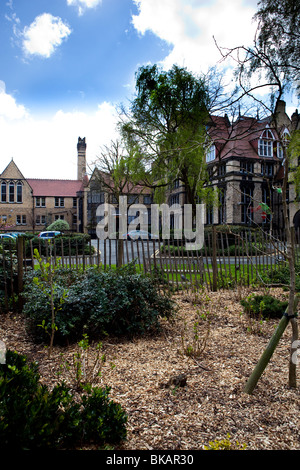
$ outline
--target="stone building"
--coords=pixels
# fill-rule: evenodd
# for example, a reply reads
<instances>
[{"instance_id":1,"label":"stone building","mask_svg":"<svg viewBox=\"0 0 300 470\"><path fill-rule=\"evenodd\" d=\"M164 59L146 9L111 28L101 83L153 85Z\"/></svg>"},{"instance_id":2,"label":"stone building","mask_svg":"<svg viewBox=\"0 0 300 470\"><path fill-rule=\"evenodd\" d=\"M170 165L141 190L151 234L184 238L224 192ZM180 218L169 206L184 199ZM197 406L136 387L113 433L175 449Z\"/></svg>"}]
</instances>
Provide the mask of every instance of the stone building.
<instances>
[{"instance_id":1,"label":"stone building","mask_svg":"<svg viewBox=\"0 0 300 470\"><path fill-rule=\"evenodd\" d=\"M1 193L0 202L0 221L2 230L35 231L40 231L45 230L47 226L57 219L63 219L67 221L71 231L82 231L86 223L85 219L86 213L83 200L85 195L84 188L87 184L86 167L86 146L85 139L78 138L77 154L78 180L40 179L25 178L18 167L12 159L0 176Z\"/></svg>"},{"instance_id":2,"label":"stone building","mask_svg":"<svg viewBox=\"0 0 300 470\"><path fill-rule=\"evenodd\" d=\"M118 196L127 196L127 219L128 225L141 215L141 220L147 220L150 227L151 221L152 190L142 185L137 184L135 185L128 182L121 184L121 188L115 188L109 175L95 168L89 180L86 190L86 199L87 219L86 232L90 234L93 238L96 237L97 224L102 221L104 216L97 214L98 207L103 204L109 204L114 208L114 212L116 231L118 231L118 220L120 213ZM137 208L140 204L140 210Z\"/></svg>"},{"instance_id":3,"label":"stone building","mask_svg":"<svg viewBox=\"0 0 300 470\"><path fill-rule=\"evenodd\" d=\"M293 130L300 129L300 120L297 110L290 119L285 110L285 101L280 101L277 106L277 132L271 119L267 118L261 120L257 117L239 116L232 124L226 116L211 116L207 126L207 136L205 157L209 176L209 185L215 192L214 204L207 205L205 221L206 225L215 224L223 224L248 226L253 224L264 225L270 225L274 228L283 228L281 188L283 177L283 154L281 146L282 141L288 141ZM300 222L300 206L295 193L295 186L290 182L288 190L290 217L291 223ZM175 181L169 196L169 203L183 205L185 201L185 192L184 187L180 181Z\"/></svg>"}]
</instances>

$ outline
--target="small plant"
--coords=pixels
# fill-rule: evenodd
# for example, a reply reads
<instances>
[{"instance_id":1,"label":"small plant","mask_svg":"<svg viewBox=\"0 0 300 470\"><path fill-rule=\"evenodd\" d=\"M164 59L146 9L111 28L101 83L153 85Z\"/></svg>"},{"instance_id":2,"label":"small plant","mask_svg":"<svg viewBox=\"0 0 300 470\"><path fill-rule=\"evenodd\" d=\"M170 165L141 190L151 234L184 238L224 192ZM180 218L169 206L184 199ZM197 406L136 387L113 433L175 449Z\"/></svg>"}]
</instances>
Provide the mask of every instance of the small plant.
<instances>
[{"instance_id":1,"label":"small plant","mask_svg":"<svg viewBox=\"0 0 300 470\"><path fill-rule=\"evenodd\" d=\"M245 450L247 446L244 444L239 443L238 441L234 442L231 441L231 437L228 433L225 439L210 441L208 446L204 446L204 450Z\"/></svg>"},{"instance_id":2,"label":"small plant","mask_svg":"<svg viewBox=\"0 0 300 470\"><path fill-rule=\"evenodd\" d=\"M33 282L49 299L51 312L51 316L50 333L49 330L49 324L44 318L38 326L42 327L45 332L49 334L50 338L49 353L49 358L52 351L54 340L54 335L58 328L55 322L57 311L61 309L67 294L64 289L59 299L58 306L55 304L55 300L56 292L55 294L56 286L54 276L57 266L52 264L50 257L47 262L43 261L37 249L35 249L34 252L35 257L38 263L41 275L41 280L38 276L33 278Z\"/></svg>"},{"instance_id":3,"label":"small plant","mask_svg":"<svg viewBox=\"0 0 300 470\"><path fill-rule=\"evenodd\" d=\"M67 360L62 364L61 368L67 371L71 378L71 382L75 390L81 390L89 388L92 386L97 384L102 375L103 368L106 361L106 355L102 351L102 343L98 343L93 353L92 353L88 335L84 334L82 340L78 342L76 354L75 352L71 361ZM113 368L115 367L113 363L109 364Z\"/></svg>"},{"instance_id":4,"label":"small plant","mask_svg":"<svg viewBox=\"0 0 300 470\"><path fill-rule=\"evenodd\" d=\"M206 347L210 331L210 327L209 312L205 309L208 305L211 300L204 291L200 294L197 294L194 296L192 301L194 305L196 304L201 305L202 310L197 309L196 316L196 320L193 322L192 327L188 326L188 323L186 319L184 320L184 324L181 335L181 351L179 351L189 357L196 358L200 357L203 353ZM205 331L203 332L201 328L205 324ZM192 332L190 333L189 329L192 329Z\"/></svg>"}]
</instances>

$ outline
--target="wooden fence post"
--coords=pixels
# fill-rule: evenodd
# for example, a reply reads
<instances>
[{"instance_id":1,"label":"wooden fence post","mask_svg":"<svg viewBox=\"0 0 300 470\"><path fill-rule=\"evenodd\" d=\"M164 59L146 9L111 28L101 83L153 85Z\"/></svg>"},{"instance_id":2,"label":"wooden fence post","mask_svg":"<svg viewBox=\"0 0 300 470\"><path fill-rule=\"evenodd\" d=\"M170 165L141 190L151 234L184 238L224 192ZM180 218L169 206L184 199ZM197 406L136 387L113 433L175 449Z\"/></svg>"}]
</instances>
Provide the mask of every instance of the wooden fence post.
<instances>
[{"instance_id":1,"label":"wooden fence post","mask_svg":"<svg viewBox=\"0 0 300 470\"><path fill-rule=\"evenodd\" d=\"M214 226L212 226L212 260L213 280L213 291L216 292L217 290L217 278L218 274L217 263L217 248L216 231L216 227Z\"/></svg>"},{"instance_id":2,"label":"wooden fence post","mask_svg":"<svg viewBox=\"0 0 300 470\"><path fill-rule=\"evenodd\" d=\"M19 311L22 311L23 305L23 299L22 295L23 289L23 273L24 253L24 239L22 236L18 236L17 241L17 251L18 271L18 305Z\"/></svg>"}]
</instances>

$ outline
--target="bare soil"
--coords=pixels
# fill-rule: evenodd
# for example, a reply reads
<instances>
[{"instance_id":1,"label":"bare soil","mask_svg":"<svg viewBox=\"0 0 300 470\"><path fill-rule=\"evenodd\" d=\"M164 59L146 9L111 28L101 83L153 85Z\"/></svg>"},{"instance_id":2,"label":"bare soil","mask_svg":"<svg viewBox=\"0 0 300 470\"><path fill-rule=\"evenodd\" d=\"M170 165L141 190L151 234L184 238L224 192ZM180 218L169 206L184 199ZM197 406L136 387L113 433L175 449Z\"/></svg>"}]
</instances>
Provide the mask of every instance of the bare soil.
<instances>
[{"instance_id":1,"label":"bare soil","mask_svg":"<svg viewBox=\"0 0 300 470\"><path fill-rule=\"evenodd\" d=\"M288 326L271 360L251 396L243 392L245 384L272 335L279 320L271 320L262 322L250 320L244 313L239 301L252 291L242 288L233 291L186 293L176 294L178 309L172 322L162 320L162 331L158 334L130 340L109 338L102 340L102 351L106 357L101 377L94 385L111 386L110 397L121 404L128 414L128 438L117 448L127 450L203 450L211 441L228 439L232 449L239 449L244 445L247 450L299 450L299 385L295 390L288 387L288 376L291 330ZM7 347L27 356L30 361L38 360L41 381L51 387L64 378L72 387L73 381L70 371L62 367L66 360L72 358L78 346L55 347L49 359L47 349L42 345L34 345L26 333L24 320L21 315L8 314L0 316L0 337ZM284 300L288 294L280 289L270 289L271 293ZM92 344L89 349L90 366L94 363L96 345ZM194 353L198 345L197 357L187 355L183 349L189 346ZM197 345L193 342L196 320L198 337Z\"/></svg>"}]
</instances>

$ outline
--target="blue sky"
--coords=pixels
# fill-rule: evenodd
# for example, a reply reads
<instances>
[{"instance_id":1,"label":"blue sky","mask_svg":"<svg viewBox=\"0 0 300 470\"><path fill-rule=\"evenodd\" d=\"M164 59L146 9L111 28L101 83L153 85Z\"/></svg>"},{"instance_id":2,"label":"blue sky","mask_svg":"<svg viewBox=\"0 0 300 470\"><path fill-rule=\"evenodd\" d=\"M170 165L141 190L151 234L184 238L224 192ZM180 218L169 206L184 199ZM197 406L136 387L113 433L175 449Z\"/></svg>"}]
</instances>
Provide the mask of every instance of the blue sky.
<instances>
[{"instance_id":1,"label":"blue sky","mask_svg":"<svg viewBox=\"0 0 300 470\"><path fill-rule=\"evenodd\" d=\"M219 43L227 47L252 43L255 27L251 19L257 8L256 0L134 0L43 0L0 0L0 104L1 172L12 158L26 177L76 178L77 137L86 137L88 162L92 165L103 146L115 139L116 107L121 102L125 103L133 96L136 70L142 65L156 63L168 69L175 63L187 67L192 73L205 73L209 67L216 65L220 57L213 40L214 35Z\"/></svg>"}]
</instances>

